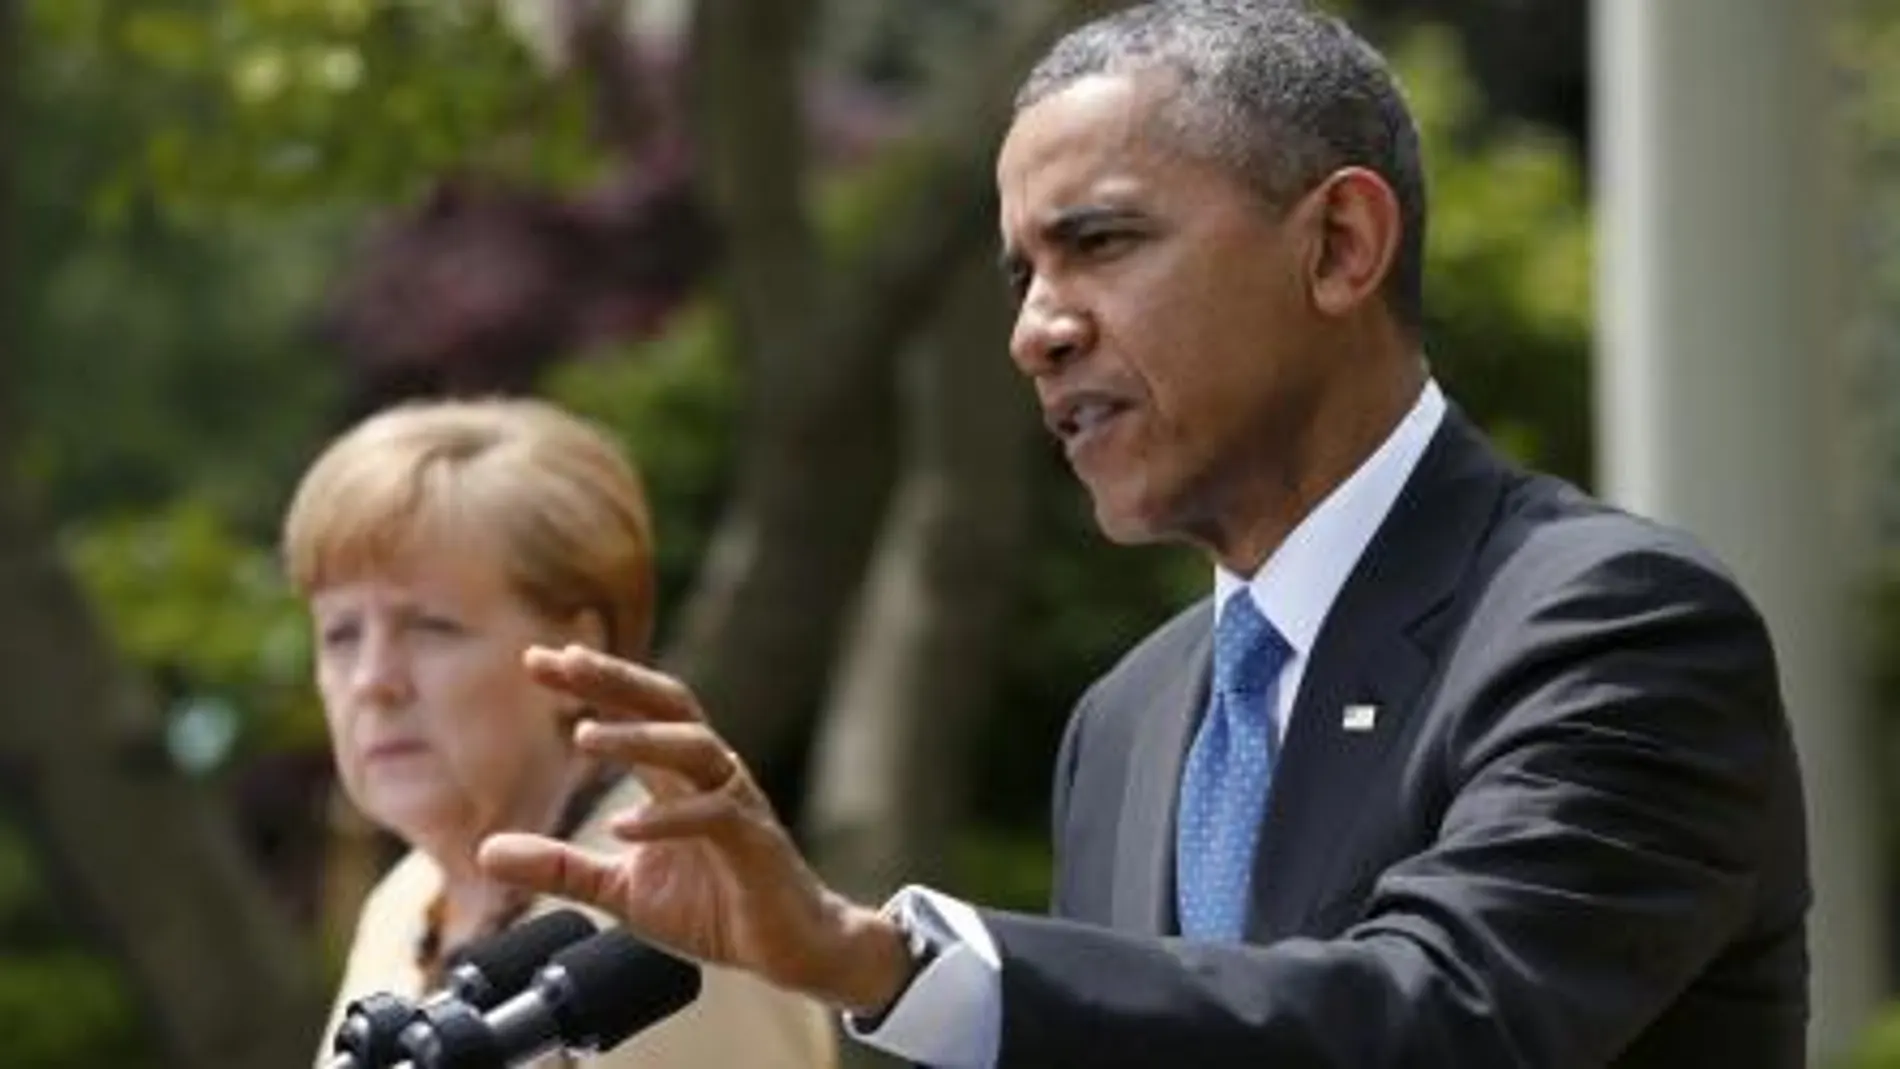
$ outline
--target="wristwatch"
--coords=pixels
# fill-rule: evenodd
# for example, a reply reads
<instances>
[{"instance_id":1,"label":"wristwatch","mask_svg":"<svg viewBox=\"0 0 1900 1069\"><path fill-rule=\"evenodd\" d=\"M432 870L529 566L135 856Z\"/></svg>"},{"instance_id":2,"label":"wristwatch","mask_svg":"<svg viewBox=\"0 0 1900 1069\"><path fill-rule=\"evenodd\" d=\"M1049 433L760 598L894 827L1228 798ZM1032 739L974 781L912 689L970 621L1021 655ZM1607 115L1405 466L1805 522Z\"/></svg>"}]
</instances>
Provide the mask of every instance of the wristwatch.
<instances>
[{"instance_id":1,"label":"wristwatch","mask_svg":"<svg viewBox=\"0 0 1900 1069\"><path fill-rule=\"evenodd\" d=\"M906 954L910 963L910 969L904 985L882 1012L873 1016L852 1016L855 1027L865 1032L877 1032L892 1011L902 1002L910 987L953 941L953 936L934 918L918 908L919 897L900 893L879 911L881 916L893 922L903 937Z\"/></svg>"},{"instance_id":2,"label":"wristwatch","mask_svg":"<svg viewBox=\"0 0 1900 1069\"><path fill-rule=\"evenodd\" d=\"M911 980L921 974L952 940L940 924L934 923L935 918L922 915L917 907L919 900L915 895L899 895L885 906L881 913L896 924L904 936L907 950L912 963Z\"/></svg>"}]
</instances>

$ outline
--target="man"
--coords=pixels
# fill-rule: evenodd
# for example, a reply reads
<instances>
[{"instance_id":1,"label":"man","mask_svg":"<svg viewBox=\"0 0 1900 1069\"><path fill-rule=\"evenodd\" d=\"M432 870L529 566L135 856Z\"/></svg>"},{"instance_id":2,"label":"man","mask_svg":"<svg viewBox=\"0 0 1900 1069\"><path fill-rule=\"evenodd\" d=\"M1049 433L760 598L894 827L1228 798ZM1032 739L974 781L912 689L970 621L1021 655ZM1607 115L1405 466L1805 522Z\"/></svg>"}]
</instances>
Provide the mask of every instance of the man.
<instances>
[{"instance_id":1,"label":"man","mask_svg":"<svg viewBox=\"0 0 1900 1069\"><path fill-rule=\"evenodd\" d=\"M608 907L637 932L702 959L737 965L846 1009L854 1034L917 1061L944 1066L1681 1066L1798 1067L1804 1058L1808 884L1798 777L1764 625L1724 572L1684 535L1623 515L1504 463L1432 384L1421 350L1424 196L1414 127L1381 59L1337 22L1287 2L1207 2L1143 6L1081 29L1057 45L1030 76L997 165L1007 261L1021 305L1011 347L1113 539L1191 541L1215 563L1214 595L1157 630L1083 696L1066 733L1055 778L1056 920L984 911L914 888L880 911L841 900L810 874L747 774L675 681L578 651L529 653L536 678L586 698L605 720L576 733L582 746L644 768L662 802L623 821L624 855L591 858L542 839L492 839L483 858L496 875Z\"/></svg>"}]
</instances>

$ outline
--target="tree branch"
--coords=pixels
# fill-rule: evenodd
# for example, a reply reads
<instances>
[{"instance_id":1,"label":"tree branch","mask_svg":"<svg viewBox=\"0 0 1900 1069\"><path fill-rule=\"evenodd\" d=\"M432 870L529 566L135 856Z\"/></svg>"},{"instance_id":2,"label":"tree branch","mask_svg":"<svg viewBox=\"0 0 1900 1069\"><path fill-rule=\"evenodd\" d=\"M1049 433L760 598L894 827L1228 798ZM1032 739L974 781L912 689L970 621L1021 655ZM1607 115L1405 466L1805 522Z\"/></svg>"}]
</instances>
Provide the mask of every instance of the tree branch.
<instances>
[{"instance_id":1,"label":"tree branch","mask_svg":"<svg viewBox=\"0 0 1900 1069\"><path fill-rule=\"evenodd\" d=\"M738 0L704 0L696 54L697 78L723 107L702 111L702 135L720 161L707 160L729 214L732 270L742 338L752 357L747 439L733 504L722 519L667 662L693 685L729 740L755 764L786 766L791 745L822 704L839 635L864 572L895 474L893 367L912 334L925 328L943 297L944 274L993 234L991 158L1012 111L1013 87L1036 55L1075 19L1115 5L1102 0L1063 0L1024 8L986 62L971 62L969 79L946 82L927 109L926 133L904 150L921 170L871 245L844 278L827 288L818 279L822 263L801 208L802 153L772 142L797 129L787 31L766 29L792 16ZM766 71L725 68L748 55L778 65Z\"/></svg>"},{"instance_id":2,"label":"tree branch","mask_svg":"<svg viewBox=\"0 0 1900 1069\"><path fill-rule=\"evenodd\" d=\"M598 0L567 0L561 9L567 51L572 67L591 81L593 116L603 139L617 154L632 155L666 124L665 112L656 87L644 76L634 53L634 45L622 31L620 18L624 8L621 3Z\"/></svg>"},{"instance_id":3,"label":"tree branch","mask_svg":"<svg viewBox=\"0 0 1900 1069\"><path fill-rule=\"evenodd\" d=\"M726 279L735 310L741 350L757 369L776 379L775 369L800 369L814 356L812 320L824 290L816 265L822 261L804 199L808 154L797 60L814 10L811 0L701 0L695 6L688 76L696 137L695 152L705 202L712 206L725 246Z\"/></svg>"},{"instance_id":4,"label":"tree branch","mask_svg":"<svg viewBox=\"0 0 1900 1069\"><path fill-rule=\"evenodd\" d=\"M31 516L24 489L14 484L19 363L10 260L14 252L12 178L18 155L14 109L20 17L14 0L0 0L0 676L7 696L0 708L0 779L57 884L63 887L87 930L122 961L149 1008L174 1064L195 1069L260 1069L305 1063L315 1049L322 1008L314 973L244 857L234 831L201 790L176 775L163 744L158 718L117 665L51 538Z\"/></svg>"},{"instance_id":5,"label":"tree branch","mask_svg":"<svg viewBox=\"0 0 1900 1069\"><path fill-rule=\"evenodd\" d=\"M16 316L17 298L13 289L13 258L16 253L14 185L13 176L16 154L14 143L19 127L15 116L16 82L19 70L18 59L25 53L18 40L21 22L15 0L0 0L0 458L13 456L10 447L16 444L18 419L24 407L17 399L15 379L20 355L12 349L17 340ZM0 480L10 473L0 467Z\"/></svg>"},{"instance_id":6,"label":"tree branch","mask_svg":"<svg viewBox=\"0 0 1900 1069\"><path fill-rule=\"evenodd\" d=\"M1005 360L970 360L970 352L1002 348L1009 322L986 257L970 256L947 275L951 293L911 357L916 375L906 400L907 462L848 628L816 743L805 824L814 861L828 881L854 897L878 901L906 880L942 884L955 876L947 869L951 837L965 810L965 757L974 722L993 697L1007 615L1018 586L1028 532L1030 453L1038 426L1032 402Z\"/></svg>"},{"instance_id":7,"label":"tree branch","mask_svg":"<svg viewBox=\"0 0 1900 1069\"><path fill-rule=\"evenodd\" d=\"M891 212L892 218L877 230L884 237L864 253L839 291L851 297L831 315L824 349L839 379L865 373L900 350L902 336L929 316L942 291L943 269L995 237L993 158L1013 114L1014 91L1032 63L1063 32L1080 22L1125 5L1119 0L1064 0L1016 7L1016 20L1001 33L1002 43L985 63L970 65L968 78L947 81L925 110L927 135L904 151L914 152L920 180L911 184L911 195ZM814 375L813 390L836 388Z\"/></svg>"},{"instance_id":8,"label":"tree branch","mask_svg":"<svg viewBox=\"0 0 1900 1069\"><path fill-rule=\"evenodd\" d=\"M181 778L170 763L155 712L114 659L49 537L27 515L16 486L0 485L0 679L6 680L6 703L0 710L0 763L31 772L6 784L23 809L27 827L89 931L120 958L149 1007L174 1064L194 1069L257 1069L301 1063L315 1050L322 1014L321 997L306 958L239 846L234 830L200 787Z\"/></svg>"}]
</instances>

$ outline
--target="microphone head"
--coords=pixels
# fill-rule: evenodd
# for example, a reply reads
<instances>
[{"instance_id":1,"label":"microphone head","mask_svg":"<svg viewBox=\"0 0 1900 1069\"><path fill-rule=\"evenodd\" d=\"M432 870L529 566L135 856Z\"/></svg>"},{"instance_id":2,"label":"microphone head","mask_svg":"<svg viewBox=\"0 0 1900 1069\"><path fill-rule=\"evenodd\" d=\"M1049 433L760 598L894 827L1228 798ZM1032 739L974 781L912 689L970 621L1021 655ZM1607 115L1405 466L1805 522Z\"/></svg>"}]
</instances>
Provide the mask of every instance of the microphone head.
<instances>
[{"instance_id":1,"label":"microphone head","mask_svg":"<svg viewBox=\"0 0 1900 1069\"><path fill-rule=\"evenodd\" d=\"M380 1065L405 1065L417 1069L504 1069L514 1063L479 1011L456 998L425 1004L414 1022L401 1035L401 1049L407 1060L393 1059Z\"/></svg>"},{"instance_id":2,"label":"microphone head","mask_svg":"<svg viewBox=\"0 0 1900 1069\"><path fill-rule=\"evenodd\" d=\"M594 934L597 926L577 909L563 908L529 918L516 925L459 949L448 961L450 985L458 997L478 1009L488 1009L525 988L556 953Z\"/></svg>"},{"instance_id":3,"label":"microphone head","mask_svg":"<svg viewBox=\"0 0 1900 1069\"><path fill-rule=\"evenodd\" d=\"M330 1064L350 1069L359 1066L380 1066L392 1064L400 1058L398 1039L402 1031L415 1017L418 1011L415 1003L410 999L387 992L379 992L350 1001L333 1037L332 1050L341 1057Z\"/></svg>"},{"instance_id":4,"label":"microphone head","mask_svg":"<svg viewBox=\"0 0 1900 1069\"><path fill-rule=\"evenodd\" d=\"M698 996L701 988L700 966L660 950L619 929L608 929L555 954L543 978L560 986L564 996L556 1005L563 1039L569 1047L600 1052L610 1049L650 1025L684 1008Z\"/></svg>"}]
</instances>

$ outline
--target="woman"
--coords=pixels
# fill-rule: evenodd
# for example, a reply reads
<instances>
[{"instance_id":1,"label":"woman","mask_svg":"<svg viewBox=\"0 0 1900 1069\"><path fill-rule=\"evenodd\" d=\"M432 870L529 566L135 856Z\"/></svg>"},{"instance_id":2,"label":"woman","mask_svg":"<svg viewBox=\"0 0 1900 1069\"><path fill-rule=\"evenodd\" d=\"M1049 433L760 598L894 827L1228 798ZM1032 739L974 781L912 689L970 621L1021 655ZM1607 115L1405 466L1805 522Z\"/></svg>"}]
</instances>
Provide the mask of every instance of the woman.
<instances>
[{"instance_id":1,"label":"woman","mask_svg":"<svg viewBox=\"0 0 1900 1069\"><path fill-rule=\"evenodd\" d=\"M647 656L654 611L651 535L645 499L630 464L601 433L548 404L494 399L406 405L372 417L333 443L306 473L287 512L282 545L291 580L310 605L317 643L316 676L341 784L357 808L413 848L373 890L362 911L319 1060L325 1060L343 1005L378 990L415 996L440 985L444 959L458 947L560 903L530 900L481 876L474 853L485 835L501 829L547 829L583 845L611 845L606 819L645 797L637 780L607 772L573 748L571 734L586 710L528 681L520 660L528 645L578 642L634 660ZM587 1064L594 1069L829 1067L836 1058L831 1017L822 1007L735 972L708 968L696 1003Z\"/></svg>"}]
</instances>

